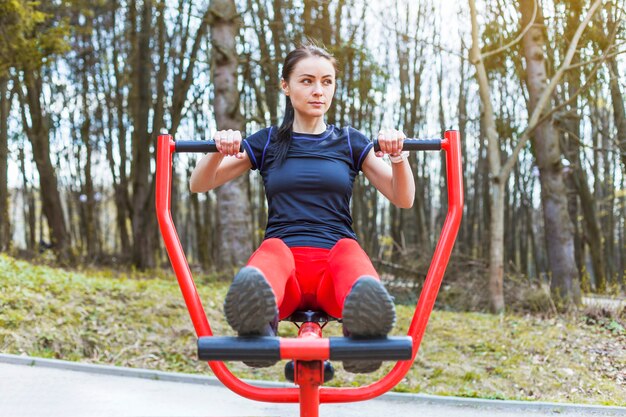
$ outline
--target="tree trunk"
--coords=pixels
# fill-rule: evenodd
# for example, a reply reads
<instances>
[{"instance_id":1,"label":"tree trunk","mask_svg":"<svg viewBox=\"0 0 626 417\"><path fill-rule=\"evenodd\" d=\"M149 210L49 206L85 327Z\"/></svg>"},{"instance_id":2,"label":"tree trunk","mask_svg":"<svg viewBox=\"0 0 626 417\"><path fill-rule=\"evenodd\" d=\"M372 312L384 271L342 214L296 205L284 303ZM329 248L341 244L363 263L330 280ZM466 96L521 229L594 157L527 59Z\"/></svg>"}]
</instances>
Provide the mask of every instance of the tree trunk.
<instances>
[{"instance_id":1,"label":"tree trunk","mask_svg":"<svg viewBox=\"0 0 626 417\"><path fill-rule=\"evenodd\" d=\"M23 146L20 146L17 157L23 184L23 207L24 229L24 237L26 245L26 249L29 251L34 251L36 246L36 231L35 202L33 192L29 186L29 182L26 174L27 172L25 156Z\"/></svg>"},{"instance_id":2,"label":"tree trunk","mask_svg":"<svg viewBox=\"0 0 626 417\"><path fill-rule=\"evenodd\" d=\"M617 267L619 271L619 275L617 276L617 280L622 289L626 283L626 238L625 234L626 226L626 196L623 195L617 199L618 203L621 208L621 219L618 224L618 233L617 242L620 249L618 253L619 257L619 261ZM626 180L622 175L622 181L621 188L622 190L626 189Z\"/></svg>"},{"instance_id":3,"label":"tree trunk","mask_svg":"<svg viewBox=\"0 0 626 417\"><path fill-rule=\"evenodd\" d=\"M202 23L195 34L191 51L187 56L181 56L180 61L180 65L175 75L173 92L171 96L172 104L170 111L170 116L172 121L169 129L171 134L175 135L182 119L185 102L188 96L189 90L195 78L194 73L199 52L206 35L211 16L210 8L207 8L202 17ZM165 21L159 25L161 31L166 32ZM167 73L164 69L161 77L164 81ZM181 40L182 43L188 43L189 39L186 37ZM165 60L161 63L166 70L167 67L167 61ZM155 123L162 123L160 117ZM166 36L167 32L161 35ZM186 62L187 66L183 66ZM165 86L165 81L162 85Z\"/></svg>"},{"instance_id":4,"label":"tree trunk","mask_svg":"<svg viewBox=\"0 0 626 417\"><path fill-rule=\"evenodd\" d=\"M150 178L151 149L152 137L149 131L149 116L152 105L151 78L152 68L150 43L152 23L152 1L145 0L141 11L140 28L131 28L132 47L131 66L131 88L129 100L129 106L133 121L133 128L132 139L133 153L131 174L133 191L132 200L132 224L133 246L132 258L134 265L141 269L149 268L154 266L154 248L155 244L152 231L156 226L153 204L154 188ZM137 6L134 1L129 4L131 20L134 24Z\"/></svg>"},{"instance_id":5,"label":"tree trunk","mask_svg":"<svg viewBox=\"0 0 626 417\"><path fill-rule=\"evenodd\" d=\"M621 90L618 63L615 57L608 57L606 63L609 74L609 86L613 108L613 115L617 133L617 143L620 154L620 159L622 166L622 174L626 176L626 111L624 103L624 96ZM607 6L607 20L606 31L603 31L600 39L598 43L603 44L609 40L615 39L611 34L616 30L616 25L624 24L622 15L622 21L614 19L616 14L623 15L623 11L618 10L619 7L616 2L613 6Z\"/></svg>"},{"instance_id":6,"label":"tree trunk","mask_svg":"<svg viewBox=\"0 0 626 417\"><path fill-rule=\"evenodd\" d=\"M614 58L610 58L607 63L609 68L609 76L610 80L609 85L612 99L614 120L617 131L618 144L623 173L626 173L626 112L624 102L624 97L621 91L619 79L619 71L617 62Z\"/></svg>"},{"instance_id":7,"label":"tree trunk","mask_svg":"<svg viewBox=\"0 0 626 417\"><path fill-rule=\"evenodd\" d=\"M502 165L500 157L499 139L496 128L488 77L480 53L476 12L474 0L470 0L472 19L472 37L473 41L470 53L470 60L476 68L476 73L482 105L482 120L487 140L487 149L489 168L489 201L490 215L489 258L489 293L492 312L501 313L504 309L503 279L504 261L503 247L504 229L504 189L505 181L499 177Z\"/></svg>"},{"instance_id":8,"label":"tree trunk","mask_svg":"<svg viewBox=\"0 0 626 417\"><path fill-rule=\"evenodd\" d=\"M318 0L304 0L303 18L303 41L305 41L307 37L312 37L314 30L314 23L315 19L314 15L314 11L317 6Z\"/></svg>"},{"instance_id":9,"label":"tree trunk","mask_svg":"<svg viewBox=\"0 0 626 417\"><path fill-rule=\"evenodd\" d=\"M400 104L398 111L399 128L410 138L416 138L418 125L422 124L424 111L421 104L422 44L417 37L410 44L407 33L409 29L409 6L406 4L404 27L398 27L395 43L398 59L397 69L400 85ZM430 251L426 221L424 217L424 201L419 193L411 210L400 210L401 228L401 241L394 237L397 242L405 242L407 250L406 254L411 258L415 258L417 254ZM411 157L410 161L413 171L417 190L422 188L421 182L425 180L419 176L417 157ZM400 12L396 10L396 19L400 22ZM358 70L362 74L362 67ZM367 91L364 96L371 93Z\"/></svg>"},{"instance_id":10,"label":"tree trunk","mask_svg":"<svg viewBox=\"0 0 626 417\"><path fill-rule=\"evenodd\" d=\"M273 55L272 68L272 72L265 84L266 88L265 94L270 115L270 125L278 125L278 112L279 94L281 93L279 79L277 72L284 60L284 55L282 50L282 46L284 35L284 20L282 8L283 8L283 0L273 0L274 21L270 25L272 30L273 48Z\"/></svg>"},{"instance_id":11,"label":"tree trunk","mask_svg":"<svg viewBox=\"0 0 626 417\"><path fill-rule=\"evenodd\" d=\"M86 242L88 260L95 261L99 256L99 251L97 233L98 226L95 211L94 187L92 171L92 145L90 140L91 120L89 116L89 99L88 95L90 87L88 77L88 71L93 71L93 58L90 52L83 52L83 66L81 70L82 105L83 121L80 127L80 138L85 148L86 153L84 171L84 183L81 193L84 197L85 201L79 200L84 210L80 210L84 219L84 238ZM89 51L89 38L83 34L81 38L82 46L85 51Z\"/></svg>"},{"instance_id":12,"label":"tree trunk","mask_svg":"<svg viewBox=\"0 0 626 417\"><path fill-rule=\"evenodd\" d=\"M463 162L463 185L466 195L470 194L468 187L468 181L471 175L471 168L468 157L468 147L465 134L467 129L468 119L468 89L466 83L466 60L461 60L459 75L461 79L459 84L458 95L457 109L459 116L459 123L458 127L461 140L461 154ZM465 253L469 253L472 243L470 239L471 235L470 231L473 226L470 217L470 206L466 205L464 212L465 221L462 223L459 238L460 247ZM466 48L463 48L463 55L465 55ZM472 195L475 195L475 191L471 190Z\"/></svg>"},{"instance_id":13,"label":"tree trunk","mask_svg":"<svg viewBox=\"0 0 626 417\"><path fill-rule=\"evenodd\" d=\"M265 121L265 111L263 111L266 105L270 116L270 125L278 125L278 104L280 88L277 72L282 61L281 47L279 43L282 33L282 21L281 0L274 0L274 21L269 22L267 16L264 3L257 0L257 7L258 13L252 13L253 22L257 36L259 49L261 58L260 63L262 75L261 77L264 88L263 93L259 90L255 91L258 107L257 111L261 120ZM270 46L267 40L267 27L271 27L272 33L273 47L274 51L270 51ZM256 80L252 79L250 83L256 86ZM249 7L252 8L252 4L249 0Z\"/></svg>"},{"instance_id":14,"label":"tree trunk","mask_svg":"<svg viewBox=\"0 0 626 417\"><path fill-rule=\"evenodd\" d=\"M606 291L606 281L603 249L604 245L597 216L596 203L593 198L587 182L586 174L580 158L580 142L581 144L579 101L578 96L581 85L581 68L571 69L565 76L567 84L568 99L572 102L567 113L561 117L564 130L564 147L567 158L570 162L570 166L567 170L566 185L574 191L570 193L569 202L570 218L574 228L575 256L580 277L586 262L584 247L586 241L591 257L596 291L602 292ZM579 25L579 20L582 13L583 4L581 0L567 2L567 24L565 36L569 44ZM579 229L579 205L581 209L584 221L583 232ZM575 64L581 61L577 53L571 62Z\"/></svg>"},{"instance_id":15,"label":"tree trunk","mask_svg":"<svg viewBox=\"0 0 626 417\"><path fill-rule=\"evenodd\" d=\"M203 207L201 207L197 193L191 193L190 198L190 208L193 212L193 220L194 230L196 234L196 248L198 255L198 262L200 263L204 270L209 270L212 262L209 245L209 231L204 221Z\"/></svg>"},{"instance_id":16,"label":"tree trunk","mask_svg":"<svg viewBox=\"0 0 626 417\"><path fill-rule=\"evenodd\" d=\"M606 198L604 206L604 231L605 229L604 239L606 243L604 246L605 252L605 257L607 260L607 267L606 276L609 284L614 284L617 273L615 253L616 252L615 227L615 203L616 185L615 183L617 163L611 156L611 152L614 148L613 142L607 135L603 134L604 162L604 185ZM609 115L609 111L601 108L602 122L600 126L600 132L607 132L610 126Z\"/></svg>"},{"instance_id":17,"label":"tree trunk","mask_svg":"<svg viewBox=\"0 0 626 417\"><path fill-rule=\"evenodd\" d=\"M105 77L112 98L110 103L107 99L107 106L109 113L109 141L107 145L107 157L109 161L109 165L114 182L116 213L116 223L120 239L121 251L119 252L122 259L127 261L132 253L131 242L127 221L130 215L129 179L127 174L128 156L126 141L127 132L125 115L129 110L124 98L123 87L128 85L126 74L122 74L120 67L120 61L116 19L118 6L117 1L111 11L111 29L113 33L112 56L112 67L115 84L111 85L111 76ZM117 130L117 141L119 156L119 175L116 174L115 162L113 156L114 131ZM114 126L114 120L118 123ZM117 176L118 182L114 181Z\"/></svg>"},{"instance_id":18,"label":"tree trunk","mask_svg":"<svg viewBox=\"0 0 626 417\"><path fill-rule=\"evenodd\" d=\"M594 275L595 279L596 291L601 292L606 292L606 280L603 248L604 244L597 215L596 204L588 185L586 176L582 167L578 167L573 173L576 187L581 202L581 206L585 222L585 233L592 260Z\"/></svg>"},{"instance_id":19,"label":"tree trunk","mask_svg":"<svg viewBox=\"0 0 626 417\"><path fill-rule=\"evenodd\" d=\"M236 50L236 40L240 25L234 0L212 0L210 7L213 18L211 23L213 83L215 87L214 110L218 130L226 129L243 130L244 126L244 121L239 108L239 94L237 85L238 67L238 58ZM252 252L252 232L250 226L250 203L247 197L248 193L245 186L246 182L243 176L222 186L216 190L217 198L217 214L220 253L218 259L220 268L225 268L243 264Z\"/></svg>"},{"instance_id":20,"label":"tree trunk","mask_svg":"<svg viewBox=\"0 0 626 417\"><path fill-rule=\"evenodd\" d=\"M572 304L579 304L581 300L580 287L574 254L574 241L572 224L568 215L567 192L564 182L558 134L551 118L538 125L531 138L540 174L546 243L551 275L551 290L557 304L566 307ZM545 43L543 18L540 6L537 11L534 24L523 37L523 47L526 64L526 81L529 93L529 114L532 114L547 84L547 72L544 54ZM533 0L519 0L522 17L522 27L526 27L532 18L533 10ZM550 111L549 103L543 110Z\"/></svg>"},{"instance_id":21,"label":"tree trunk","mask_svg":"<svg viewBox=\"0 0 626 417\"><path fill-rule=\"evenodd\" d=\"M8 81L7 77L0 76L0 251L6 251L10 249L11 243L11 236L9 210L9 193L7 177L8 157L8 119L10 108L10 100L7 96L7 91Z\"/></svg>"},{"instance_id":22,"label":"tree trunk","mask_svg":"<svg viewBox=\"0 0 626 417\"><path fill-rule=\"evenodd\" d=\"M60 262L71 262L70 243L59 192L56 174L50 157L49 138L49 130L47 118L41 106L41 100L43 93L40 70L24 70L24 81L27 95L22 101L23 123L32 146L33 154L39 175L40 185L40 194L42 202L42 208L50 230L52 248ZM32 124L28 127L26 121L26 107Z\"/></svg>"}]
</instances>

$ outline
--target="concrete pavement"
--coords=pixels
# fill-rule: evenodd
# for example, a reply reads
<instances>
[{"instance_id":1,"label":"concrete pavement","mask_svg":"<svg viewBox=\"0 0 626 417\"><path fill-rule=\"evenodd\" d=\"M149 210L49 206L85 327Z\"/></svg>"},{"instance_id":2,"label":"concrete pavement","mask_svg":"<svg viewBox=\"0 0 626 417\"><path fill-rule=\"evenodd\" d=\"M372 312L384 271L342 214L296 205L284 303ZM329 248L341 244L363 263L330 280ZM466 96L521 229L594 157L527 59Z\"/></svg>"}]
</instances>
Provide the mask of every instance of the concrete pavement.
<instances>
[{"instance_id":1,"label":"concrete pavement","mask_svg":"<svg viewBox=\"0 0 626 417\"><path fill-rule=\"evenodd\" d=\"M299 416L298 404L276 404L256 402L242 398L226 389L213 377L160 372L23 357L12 355L0 355L0 416L15 417L34 417L87 416L91 417L132 416L225 416ZM428 417L508 417L527 416L531 417L548 416L626 416L626 408L618 407L578 406L549 403L509 402L391 393L367 402L340 404L323 404L320 408L320 416L346 417L385 417L393 415L405 417L413 416Z\"/></svg>"}]
</instances>

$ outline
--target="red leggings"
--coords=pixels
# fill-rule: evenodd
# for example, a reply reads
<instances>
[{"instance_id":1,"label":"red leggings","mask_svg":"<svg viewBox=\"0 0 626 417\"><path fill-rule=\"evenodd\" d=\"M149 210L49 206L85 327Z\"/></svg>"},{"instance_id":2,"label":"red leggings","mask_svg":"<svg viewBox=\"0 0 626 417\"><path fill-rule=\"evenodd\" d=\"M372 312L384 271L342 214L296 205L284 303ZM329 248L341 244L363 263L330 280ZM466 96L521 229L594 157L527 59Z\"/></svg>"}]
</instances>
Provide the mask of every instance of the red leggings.
<instances>
[{"instance_id":1,"label":"red leggings","mask_svg":"<svg viewBox=\"0 0 626 417\"><path fill-rule=\"evenodd\" d=\"M294 311L306 309L321 310L336 318L342 317L344 301L353 285L360 276L367 275L379 279L371 261L356 240L347 238L339 240L332 249L309 247L288 247L281 239L271 238L263 241L259 248L252 254L247 265L255 267L262 271L272 288L276 297L280 319L290 316Z\"/></svg>"}]
</instances>

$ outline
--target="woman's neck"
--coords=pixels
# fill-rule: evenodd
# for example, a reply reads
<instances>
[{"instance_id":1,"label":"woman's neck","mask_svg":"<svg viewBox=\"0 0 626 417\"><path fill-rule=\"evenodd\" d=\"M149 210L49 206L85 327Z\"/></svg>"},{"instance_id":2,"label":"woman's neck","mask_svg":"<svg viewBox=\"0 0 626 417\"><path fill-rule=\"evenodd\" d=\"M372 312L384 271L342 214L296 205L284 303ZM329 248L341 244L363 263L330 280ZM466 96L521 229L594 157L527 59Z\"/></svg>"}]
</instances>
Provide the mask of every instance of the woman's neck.
<instances>
[{"instance_id":1,"label":"woman's neck","mask_svg":"<svg viewBox=\"0 0 626 417\"><path fill-rule=\"evenodd\" d=\"M326 129L326 125L324 122L323 117L307 119L300 118L296 115L294 119L293 126L292 128L293 132L309 134L316 134L323 133Z\"/></svg>"}]
</instances>

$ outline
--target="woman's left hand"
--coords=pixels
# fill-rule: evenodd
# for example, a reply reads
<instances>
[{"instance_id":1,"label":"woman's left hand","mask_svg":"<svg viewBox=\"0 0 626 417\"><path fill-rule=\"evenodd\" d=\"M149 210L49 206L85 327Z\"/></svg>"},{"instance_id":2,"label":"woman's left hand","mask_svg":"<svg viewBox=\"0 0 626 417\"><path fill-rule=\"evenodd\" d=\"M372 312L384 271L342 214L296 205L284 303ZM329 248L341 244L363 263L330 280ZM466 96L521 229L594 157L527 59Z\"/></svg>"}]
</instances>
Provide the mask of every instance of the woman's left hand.
<instances>
[{"instance_id":1,"label":"woman's left hand","mask_svg":"<svg viewBox=\"0 0 626 417\"><path fill-rule=\"evenodd\" d=\"M391 156L397 156L401 154L403 146L403 142L406 138L405 134L401 131L394 129L390 129L386 130L381 130L378 135L378 143L381 151L376 152L376 157L381 157L387 154Z\"/></svg>"}]
</instances>

